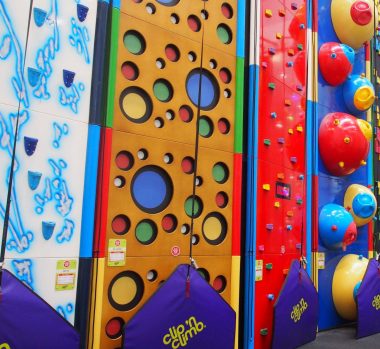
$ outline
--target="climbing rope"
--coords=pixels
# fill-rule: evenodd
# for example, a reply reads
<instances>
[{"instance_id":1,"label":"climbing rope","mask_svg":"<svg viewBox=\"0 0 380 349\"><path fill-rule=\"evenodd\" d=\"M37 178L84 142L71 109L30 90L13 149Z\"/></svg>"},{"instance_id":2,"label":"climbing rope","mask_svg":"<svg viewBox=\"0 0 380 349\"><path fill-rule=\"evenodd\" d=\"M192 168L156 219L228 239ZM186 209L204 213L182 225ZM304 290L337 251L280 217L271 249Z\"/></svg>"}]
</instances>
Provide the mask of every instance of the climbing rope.
<instances>
[{"instance_id":1,"label":"climbing rope","mask_svg":"<svg viewBox=\"0 0 380 349\"><path fill-rule=\"evenodd\" d=\"M198 168L199 148L199 128L201 108L202 83L203 71L204 46L205 26L205 14L202 18L202 25L201 48L200 61L199 70L200 74L198 86L197 112L196 117L195 147L194 152L194 166L193 171L192 192L191 221L190 225L189 244L189 253L190 265L197 268L196 262L193 257L193 248L194 226L196 194ZM207 0L200 0L203 1L203 14L207 13L206 12L206 4Z\"/></svg>"}]
</instances>

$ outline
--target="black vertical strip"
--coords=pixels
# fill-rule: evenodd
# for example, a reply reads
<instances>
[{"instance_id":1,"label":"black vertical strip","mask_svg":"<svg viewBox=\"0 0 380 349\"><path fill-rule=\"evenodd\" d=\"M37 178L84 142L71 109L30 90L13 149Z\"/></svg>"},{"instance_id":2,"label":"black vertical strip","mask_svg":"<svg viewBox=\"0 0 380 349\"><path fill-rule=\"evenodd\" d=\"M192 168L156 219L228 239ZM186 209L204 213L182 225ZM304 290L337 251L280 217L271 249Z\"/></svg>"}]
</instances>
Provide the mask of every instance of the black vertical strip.
<instances>
[{"instance_id":1,"label":"black vertical strip","mask_svg":"<svg viewBox=\"0 0 380 349\"><path fill-rule=\"evenodd\" d=\"M75 319L74 323L76 328L80 334L80 349L86 349L88 345L89 340L88 335L88 326L90 314L91 298L91 284L93 272L93 258L80 258L79 261L78 273L77 288L76 298Z\"/></svg>"},{"instance_id":2,"label":"black vertical strip","mask_svg":"<svg viewBox=\"0 0 380 349\"><path fill-rule=\"evenodd\" d=\"M14 167L17 147L17 143L19 123L21 105L21 101L19 98L17 115L15 128L11 162L8 184L6 206L5 211L2 237L0 255L0 291L1 293L2 274L2 270L4 262L5 256L5 251L8 232L9 219L10 213L11 195L13 188ZM27 53L29 39L30 27L32 15L33 4L33 0L31 0L29 10L29 14L27 30L23 65L22 70L24 75L25 69L25 65Z\"/></svg>"},{"instance_id":3,"label":"black vertical strip","mask_svg":"<svg viewBox=\"0 0 380 349\"><path fill-rule=\"evenodd\" d=\"M106 65L109 60L109 48L106 41L111 42L107 40L109 31L109 13L111 8L108 3L104 1L99 1L97 8L97 15L95 35L95 41L93 61L91 92L90 113L89 120L90 124L94 124L102 126L104 125L105 106L105 101L107 89Z\"/></svg>"}]
</instances>

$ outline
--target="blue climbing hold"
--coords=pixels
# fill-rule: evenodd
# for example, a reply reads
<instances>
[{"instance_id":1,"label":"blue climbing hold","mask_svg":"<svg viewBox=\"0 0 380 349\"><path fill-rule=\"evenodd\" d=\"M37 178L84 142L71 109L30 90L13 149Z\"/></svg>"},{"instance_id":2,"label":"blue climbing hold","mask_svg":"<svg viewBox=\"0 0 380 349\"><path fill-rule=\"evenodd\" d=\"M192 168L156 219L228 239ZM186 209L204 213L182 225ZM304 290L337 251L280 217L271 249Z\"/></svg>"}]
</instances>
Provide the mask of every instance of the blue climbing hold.
<instances>
[{"instance_id":1,"label":"blue climbing hold","mask_svg":"<svg viewBox=\"0 0 380 349\"><path fill-rule=\"evenodd\" d=\"M358 294L360 287L362 283L362 280L360 280L355 286L353 292L353 296L356 301L356 298Z\"/></svg>"},{"instance_id":2,"label":"blue climbing hold","mask_svg":"<svg viewBox=\"0 0 380 349\"><path fill-rule=\"evenodd\" d=\"M86 19L89 9L89 8L81 4L77 4L77 16L80 22L82 22Z\"/></svg>"},{"instance_id":3,"label":"blue climbing hold","mask_svg":"<svg viewBox=\"0 0 380 349\"><path fill-rule=\"evenodd\" d=\"M41 27L45 22L47 16L47 12L41 9L35 7L33 10L34 20L37 27Z\"/></svg>"},{"instance_id":4,"label":"blue climbing hold","mask_svg":"<svg viewBox=\"0 0 380 349\"><path fill-rule=\"evenodd\" d=\"M377 204L373 196L368 194L369 193L358 193L354 198L353 202L352 207L354 214L361 218L368 218L372 216L376 210Z\"/></svg>"},{"instance_id":5,"label":"blue climbing hold","mask_svg":"<svg viewBox=\"0 0 380 349\"><path fill-rule=\"evenodd\" d=\"M28 171L28 184L30 189L33 190L37 189L38 185L39 185L42 174L43 173L31 171Z\"/></svg>"},{"instance_id":6,"label":"blue climbing hold","mask_svg":"<svg viewBox=\"0 0 380 349\"><path fill-rule=\"evenodd\" d=\"M42 73L38 70L34 68L28 67L28 78L29 84L33 87L34 87L38 84L41 74Z\"/></svg>"},{"instance_id":7,"label":"blue climbing hold","mask_svg":"<svg viewBox=\"0 0 380 349\"><path fill-rule=\"evenodd\" d=\"M25 135L24 140L24 147L25 151L28 156L32 156L34 153L35 152L38 141L39 140L35 138L27 137Z\"/></svg>"},{"instance_id":8,"label":"blue climbing hold","mask_svg":"<svg viewBox=\"0 0 380 349\"><path fill-rule=\"evenodd\" d=\"M52 236L53 232L54 232L55 224L54 222L44 222L43 220L42 225L42 233L45 240L49 240Z\"/></svg>"},{"instance_id":9,"label":"blue climbing hold","mask_svg":"<svg viewBox=\"0 0 380 349\"><path fill-rule=\"evenodd\" d=\"M73 83L75 75L75 73L71 71L63 69L63 79L64 83L67 88L70 88Z\"/></svg>"}]
</instances>

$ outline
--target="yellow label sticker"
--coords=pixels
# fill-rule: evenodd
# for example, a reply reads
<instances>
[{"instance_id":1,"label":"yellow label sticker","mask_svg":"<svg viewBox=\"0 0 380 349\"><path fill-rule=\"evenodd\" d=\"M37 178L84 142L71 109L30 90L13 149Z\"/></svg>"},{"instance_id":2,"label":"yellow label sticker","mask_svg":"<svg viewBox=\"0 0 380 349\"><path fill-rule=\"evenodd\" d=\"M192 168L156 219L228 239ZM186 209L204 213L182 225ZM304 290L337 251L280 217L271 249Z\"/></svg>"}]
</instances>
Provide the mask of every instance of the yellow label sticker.
<instances>
[{"instance_id":1,"label":"yellow label sticker","mask_svg":"<svg viewBox=\"0 0 380 349\"><path fill-rule=\"evenodd\" d=\"M255 281L262 281L263 279L263 260L256 260L256 266Z\"/></svg>"},{"instance_id":2,"label":"yellow label sticker","mask_svg":"<svg viewBox=\"0 0 380 349\"><path fill-rule=\"evenodd\" d=\"M56 273L55 290L60 291L73 290L75 286L76 277L77 271L77 260L58 260L57 263Z\"/></svg>"},{"instance_id":3,"label":"yellow label sticker","mask_svg":"<svg viewBox=\"0 0 380 349\"><path fill-rule=\"evenodd\" d=\"M321 270L325 269L325 253L321 252L318 253L317 267L320 271Z\"/></svg>"},{"instance_id":4,"label":"yellow label sticker","mask_svg":"<svg viewBox=\"0 0 380 349\"><path fill-rule=\"evenodd\" d=\"M125 239L111 239L109 240L108 249L108 266L114 267L119 266L124 266L126 261L126 248L127 244Z\"/></svg>"}]
</instances>

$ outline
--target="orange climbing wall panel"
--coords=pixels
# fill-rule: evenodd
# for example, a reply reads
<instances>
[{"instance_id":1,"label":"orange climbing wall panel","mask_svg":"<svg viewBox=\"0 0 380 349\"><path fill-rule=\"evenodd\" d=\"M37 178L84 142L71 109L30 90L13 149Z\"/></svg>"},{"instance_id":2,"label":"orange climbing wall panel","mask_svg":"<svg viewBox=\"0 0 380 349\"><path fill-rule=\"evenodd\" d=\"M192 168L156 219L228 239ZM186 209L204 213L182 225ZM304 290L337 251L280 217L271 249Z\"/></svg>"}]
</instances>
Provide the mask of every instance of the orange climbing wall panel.
<instances>
[{"instance_id":1,"label":"orange climbing wall panel","mask_svg":"<svg viewBox=\"0 0 380 349\"><path fill-rule=\"evenodd\" d=\"M109 103L113 104L107 117L108 135L105 148L109 166L103 169L103 182L99 189L107 202L101 204L103 217L98 223L100 230L98 241L98 285L95 310L95 337L94 348L113 349L121 346L121 326L129 320L179 264L189 262L191 211L197 117L198 90L202 50L202 29L204 34L201 104L199 124L199 151L194 222L193 253L200 272L227 302L231 303L235 286L230 281L239 277L233 255L240 253L239 238L233 235L240 234L240 211L236 209L235 195L240 200L241 176L234 176L235 168L241 169L241 156L234 155L236 84L236 1L199 2L193 1L165 1L166 6L158 2L121 0L121 10L114 9L113 22L119 25L114 31L113 52L116 73L110 80L115 93L109 95Z\"/></svg>"},{"instance_id":2,"label":"orange climbing wall panel","mask_svg":"<svg viewBox=\"0 0 380 349\"><path fill-rule=\"evenodd\" d=\"M202 40L202 34L201 25L205 24L205 32L204 41L206 46L210 46L221 52L224 52L235 57L236 46L237 8L237 1L229 1L217 0L206 4L204 11L204 1L158 1L156 2L167 3L167 6L156 4L153 5L153 15L151 10L152 6L147 1L121 0L121 12L127 14L164 29L168 32L173 32L182 39L187 38L200 43ZM225 31L229 33L230 40L228 45L221 41L218 36L221 31ZM207 18L207 20L202 22L202 18Z\"/></svg>"},{"instance_id":3,"label":"orange climbing wall panel","mask_svg":"<svg viewBox=\"0 0 380 349\"><path fill-rule=\"evenodd\" d=\"M183 144L179 146L174 142L114 131L112 148L110 186L109 196L113 198L109 205L108 213L107 238L126 238L128 256L172 256L172 247L177 246L181 251L181 255L188 254L189 244L189 233L191 209L190 201L191 199L193 174L183 172L191 167L189 160L195 150L192 145ZM231 253L232 218L231 201L225 205L220 203L218 197L232 198L232 179L227 172L233 167L233 154L212 149L200 148L200 154L198 175L202 183L196 190L197 202L196 218L194 224L194 232L199 241L194 247L194 255L227 255ZM139 175L145 169L159 170L165 180L165 191L168 200L154 213L147 212L145 208L136 210L136 206L140 204L144 194L139 192ZM139 223L148 219L157 235L150 244L140 237L136 231ZM215 166L227 169L225 183L218 183L211 177ZM220 216L223 223L221 229L221 235L209 233L209 229L216 224L216 220L206 218ZM129 154L132 164L130 169L124 169L117 166L123 164L121 160L117 160L125 154ZM126 184L121 187L115 185L118 180ZM118 216L122 212L124 218ZM223 242L217 244L219 238ZM147 158L138 159L143 155Z\"/></svg>"},{"instance_id":4,"label":"orange climbing wall panel","mask_svg":"<svg viewBox=\"0 0 380 349\"><path fill-rule=\"evenodd\" d=\"M199 72L201 49L200 43L186 38L177 39L179 35L134 18L125 14L121 14L120 29L118 41L119 51L117 64L118 72L116 77L115 108L113 129L184 143L194 144L195 140L196 106L189 99L186 89L186 82L190 76L191 72ZM211 47L205 47L203 55L204 65L204 73L215 88L215 103L209 108L202 110L201 117L209 122L214 131L210 137L200 137L201 146L229 151L233 151L234 132L220 132L218 126L234 130L235 84L233 76L235 65L235 57L219 51ZM142 53L137 55L130 52L124 43L134 39L133 35L137 29L145 49ZM127 79L134 65L137 78ZM155 97L155 90L157 94L162 93L161 100ZM199 86L194 85L195 91Z\"/></svg>"}]
</instances>

